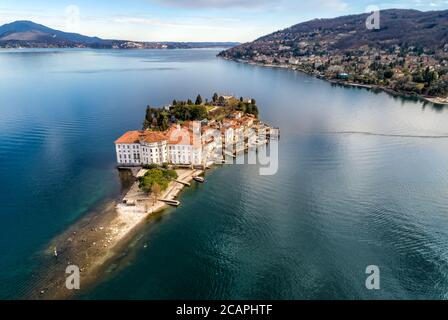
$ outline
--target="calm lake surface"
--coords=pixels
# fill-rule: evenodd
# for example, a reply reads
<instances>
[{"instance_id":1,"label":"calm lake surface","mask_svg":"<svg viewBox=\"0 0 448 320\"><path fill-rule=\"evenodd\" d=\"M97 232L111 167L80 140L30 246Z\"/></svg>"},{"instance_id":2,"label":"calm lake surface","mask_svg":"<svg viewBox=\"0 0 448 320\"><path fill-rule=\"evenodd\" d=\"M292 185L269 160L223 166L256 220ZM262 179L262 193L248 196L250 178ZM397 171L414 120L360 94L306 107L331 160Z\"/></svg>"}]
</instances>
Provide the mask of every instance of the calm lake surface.
<instances>
[{"instance_id":1,"label":"calm lake surface","mask_svg":"<svg viewBox=\"0 0 448 320\"><path fill-rule=\"evenodd\" d=\"M279 147L279 170L275 176L260 176L257 165L232 165L214 169L207 174L208 183L187 189L180 198L183 206L168 211L147 225L129 246L126 257L112 266L106 278L80 297L100 299L116 298L145 299L201 298L214 299L246 298L259 299L448 298L448 109L360 89L339 87L297 72L238 64L216 58L217 50L130 51L60 50L2 50L0 57L0 299L22 297L39 266L39 256L50 240L106 199L115 199L122 188L115 166L114 140L125 131L140 128L147 104L158 106L170 103L174 99L194 98L199 93L205 98L216 92L256 98L263 120L281 128L282 135ZM381 290L373 292L365 288L367 265L378 265L381 271Z\"/></svg>"}]
</instances>

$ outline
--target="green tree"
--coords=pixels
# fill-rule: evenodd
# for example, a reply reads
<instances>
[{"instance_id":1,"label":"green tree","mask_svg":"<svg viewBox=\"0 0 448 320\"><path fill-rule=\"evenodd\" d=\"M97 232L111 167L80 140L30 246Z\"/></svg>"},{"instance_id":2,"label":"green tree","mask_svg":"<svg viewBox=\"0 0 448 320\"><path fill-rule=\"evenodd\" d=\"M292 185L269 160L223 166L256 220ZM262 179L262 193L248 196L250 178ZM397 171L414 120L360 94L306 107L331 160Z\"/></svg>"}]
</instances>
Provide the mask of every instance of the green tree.
<instances>
[{"instance_id":1,"label":"green tree","mask_svg":"<svg viewBox=\"0 0 448 320\"><path fill-rule=\"evenodd\" d=\"M247 108L247 104L243 103L244 102L239 102L237 106L236 105L236 110L239 111L241 111L245 113Z\"/></svg>"},{"instance_id":2,"label":"green tree","mask_svg":"<svg viewBox=\"0 0 448 320\"><path fill-rule=\"evenodd\" d=\"M421 71L422 70L419 70L413 73L413 81L417 83L423 83L425 80L423 75Z\"/></svg>"},{"instance_id":3,"label":"green tree","mask_svg":"<svg viewBox=\"0 0 448 320\"><path fill-rule=\"evenodd\" d=\"M190 110L191 118L190 120L201 120L205 118L207 118L207 110L205 106L201 105L194 105L196 106L191 106Z\"/></svg>"},{"instance_id":4,"label":"green tree","mask_svg":"<svg viewBox=\"0 0 448 320\"><path fill-rule=\"evenodd\" d=\"M215 92L213 95L212 100L215 104L218 100L219 98L219 97L217 93Z\"/></svg>"},{"instance_id":5,"label":"green tree","mask_svg":"<svg viewBox=\"0 0 448 320\"><path fill-rule=\"evenodd\" d=\"M166 111L158 113L157 120L158 129L162 131L164 131L168 129L169 125L169 115Z\"/></svg>"},{"instance_id":6,"label":"green tree","mask_svg":"<svg viewBox=\"0 0 448 320\"><path fill-rule=\"evenodd\" d=\"M177 119L182 121L189 120L190 120L191 115L189 109L190 108L186 105L177 105L172 111L172 112L176 118Z\"/></svg>"},{"instance_id":7,"label":"green tree","mask_svg":"<svg viewBox=\"0 0 448 320\"><path fill-rule=\"evenodd\" d=\"M218 102L220 105L224 105L225 103L225 98L223 96L219 96L218 101Z\"/></svg>"},{"instance_id":8,"label":"green tree","mask_svg":"<svg viewBox=\"0 0 448 320\"><path fill-rule=\"evenodd\" d=\"M199 93L196 99L195 104L196 105L201 105L203 101L202 102L202 98L200 94Z\"/></svg>"},{"instance_id":9,"label":"green tree","mask_svg":"<svg viewBox=\"0 0 448 320\"><path fill-rule=\"evenodd\" d=\"M246 109L246 113L248 113L253 115L258 116L258 109L256 105L254 104L248 104Z\"/></svg>"},{"instance_id":10,"label":"green tree","mask_svg":"<svg viewBox=\"0 0 448 320\"><path fill-rule=\"evenodd\" d=\"M425 70L423 77L425 82L429 85L436 80L437 80L438 76L438 75L435 71L431 71L429 67L428 66Z\"/></svg>"},{"instance_id":11,"label":"green tree","mask_svg":"<svg viewBox=\"0 0 448 320\"><path fill-rule=\"evenodd\" d=\"M177 179L177 175L176 171L172 170L165 170L158 168L154 168L147 171L145 175L139 179L139 188L148 193L152 191L153 185L157 184L160 188L161 191L166 190L169 184L172 180Z\"/></svg>"},{"instance_id":12,"label":"green tree","mask_svg":"<svg viewBox=\"0 0 448 320\"><path fill-rule=\"evenodd\" d=\"M152 108L148 105L146 109L145 119L143 125L143 130L150 128L153 121L154 114L154 110L156 110Z\"/></svg>"},{"instance_id":13,"label":"green tree","mask_svg":"<svg viewBox=\"0 0 448 320\"><path fill-rule=\"evenodd\" d=\"M152 120L152 110L150 106L148 105L146 109L146 113L145 118L148 122L151 122Z\"/></svg>"},{"instance_id":14,"label":"green tree","mask_svg":"<svg viewBox=\"0 0 448 320\"><path fill-rule=\"evenodd\" d=\"M391 69L387 69L384 73L384 78L389 79L391 79L393 77L394 73Z\"/></svg>"}]
</instances>

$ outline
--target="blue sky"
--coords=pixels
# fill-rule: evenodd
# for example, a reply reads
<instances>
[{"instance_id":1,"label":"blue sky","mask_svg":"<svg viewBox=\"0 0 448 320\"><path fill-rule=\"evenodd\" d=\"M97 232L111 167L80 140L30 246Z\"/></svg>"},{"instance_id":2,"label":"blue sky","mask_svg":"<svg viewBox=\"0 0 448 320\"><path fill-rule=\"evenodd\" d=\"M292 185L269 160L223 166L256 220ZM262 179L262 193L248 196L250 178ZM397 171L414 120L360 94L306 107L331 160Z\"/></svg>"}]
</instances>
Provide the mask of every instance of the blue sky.
<instances>
[{"instance_id":1,"label":"blue sky","mask_svg":"<svg viewBox=\"0 0 448 320\"><path fill-rule=\"evenodd\" d=\"M300 22L316 18L334 17L349 14L365 12L368 6L375 5L382 9L391 8L412 8L425 11L448 9L448 0L386 0L382 1L350 0L97 0L93 1L85 0L52 0L0 0L0 25L17 20L31 20L57 29L106 38L151 41L251 41L258 37Z\"/></svg>"}]
</instances>

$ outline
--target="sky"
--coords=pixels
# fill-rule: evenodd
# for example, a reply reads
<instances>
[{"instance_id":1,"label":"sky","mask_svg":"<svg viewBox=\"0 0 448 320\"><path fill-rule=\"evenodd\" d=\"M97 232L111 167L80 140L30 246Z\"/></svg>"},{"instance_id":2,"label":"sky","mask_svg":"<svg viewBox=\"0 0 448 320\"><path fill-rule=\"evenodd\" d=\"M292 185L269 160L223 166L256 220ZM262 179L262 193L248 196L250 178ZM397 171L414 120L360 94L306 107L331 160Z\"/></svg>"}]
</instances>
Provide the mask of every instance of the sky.
<instances>
[{"instance_id":1,"label":"sky","mask_svg":"<svg viewBox=\"0 0 448 320\"><path fill-rule=\"evenodd\" d=\"M140 41L229 41L246 42L254 40L259 37L295 24L317 18L327 18L366 12L370 5L381 9L394 8L418 9L423 11L448 9L448 0L385 0L381 1L367 0L94 0L0 0L0 25L18 20L30 20L61 31L75 32L91 36L98 36L105 39L118 39Z\"/></svg>"}]
</instances>

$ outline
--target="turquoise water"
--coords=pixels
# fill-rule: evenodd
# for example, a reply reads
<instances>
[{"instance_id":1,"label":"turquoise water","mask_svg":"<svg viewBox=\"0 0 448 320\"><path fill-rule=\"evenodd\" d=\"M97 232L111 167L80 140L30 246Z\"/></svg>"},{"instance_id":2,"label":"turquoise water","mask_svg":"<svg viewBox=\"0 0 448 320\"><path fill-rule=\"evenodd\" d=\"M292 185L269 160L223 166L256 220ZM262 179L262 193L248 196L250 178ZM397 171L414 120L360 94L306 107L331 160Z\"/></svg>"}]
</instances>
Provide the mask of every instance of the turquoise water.
<instances>
[{"instance_id":1,"label":"turquoise water","mask_svg":"<svg viewBox=\"0 0 448 320\"><path fill-rule=\"evenodd\" d=\"M39 267L39 256L50 240L105 199L118 197L121 187L115 165L113 140L124 131L141 127L146 105L164 105L175 99L194 98L198 93L208 98L214 91L257 99L263 120L281 128L282 134L279 149L279 170L275 176L260 176L257 166L236 165L213 169L207 176L208 183L187 190L181 197L182 206L168 211L147 225L126 251L128 255L91 290L82 293L81 298L127 298L131 299L198 298L222 299L233 298L265 299L446 298L448 290L448 133L448 109L361 89L338 87L296 72L245 65L216 59L216 50L130 51L58 50L0 50L0 299L21 297ZM365 267L372 264L381 267L381 290L373 292L365 289Z\"/></svg>"}]
</instances>

